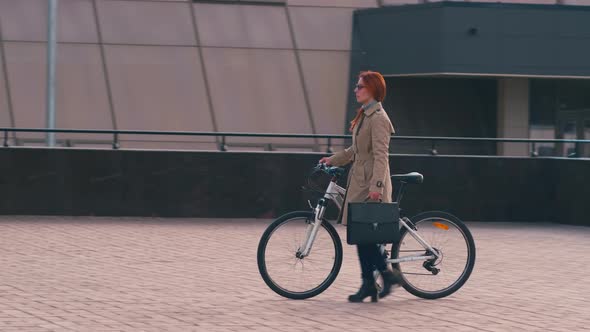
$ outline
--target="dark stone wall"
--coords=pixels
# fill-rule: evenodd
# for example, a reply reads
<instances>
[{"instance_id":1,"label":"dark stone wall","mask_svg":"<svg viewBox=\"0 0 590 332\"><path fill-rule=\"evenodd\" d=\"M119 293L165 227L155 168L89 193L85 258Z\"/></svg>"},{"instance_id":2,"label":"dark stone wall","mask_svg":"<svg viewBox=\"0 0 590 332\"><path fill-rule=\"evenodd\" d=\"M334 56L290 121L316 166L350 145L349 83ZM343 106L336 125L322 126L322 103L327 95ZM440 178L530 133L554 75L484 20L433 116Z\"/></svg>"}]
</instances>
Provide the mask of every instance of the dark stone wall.
<instances>
[{"instance_id":1,"label":"dark stone wall","mask_svg":"<svg viewBox=\"0 0 590 332\"><path fill-rule=\"evenodd\" d=\"M8 148L0 150L0 214L55 215L85 215L232 218L273 217L292 210L307 209L306 199L313 199L314 195L302 191L306 176L319 158L319 154L152 151L108 150L41 149ZM453 213L465 220L492 221L549 221L563 223L590 225L590 161L540 158L452 157L432 156L391 156L392 173L418 171L425 175L425 184L408 186L402 202L402 207L408 216L423 210L440 209ZM337 213L333 208L329 214L333 219Z\"/></svg>"}]
</instances>

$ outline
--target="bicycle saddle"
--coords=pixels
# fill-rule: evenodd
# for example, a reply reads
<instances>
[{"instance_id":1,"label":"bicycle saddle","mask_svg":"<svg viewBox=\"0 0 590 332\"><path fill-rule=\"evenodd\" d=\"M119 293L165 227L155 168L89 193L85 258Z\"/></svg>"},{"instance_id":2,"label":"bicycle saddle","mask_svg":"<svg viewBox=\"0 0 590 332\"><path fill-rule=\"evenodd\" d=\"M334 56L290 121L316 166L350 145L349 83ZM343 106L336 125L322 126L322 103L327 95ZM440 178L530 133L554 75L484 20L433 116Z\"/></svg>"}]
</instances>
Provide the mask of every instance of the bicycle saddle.
<instances>
[{"instance_id":1,"label":"bicycle saddle","mask_svg":"<svg viewBox=\"0 0 590 332\"><path fill-rule=\"evenodd\" d=\"M402 174L395 174L391 176L392 181L393 180L398 180L403 182L408 183L418 184L423 183L423 175L417 172L410 172L412 173Z\"/></svg>"}]
</instances>

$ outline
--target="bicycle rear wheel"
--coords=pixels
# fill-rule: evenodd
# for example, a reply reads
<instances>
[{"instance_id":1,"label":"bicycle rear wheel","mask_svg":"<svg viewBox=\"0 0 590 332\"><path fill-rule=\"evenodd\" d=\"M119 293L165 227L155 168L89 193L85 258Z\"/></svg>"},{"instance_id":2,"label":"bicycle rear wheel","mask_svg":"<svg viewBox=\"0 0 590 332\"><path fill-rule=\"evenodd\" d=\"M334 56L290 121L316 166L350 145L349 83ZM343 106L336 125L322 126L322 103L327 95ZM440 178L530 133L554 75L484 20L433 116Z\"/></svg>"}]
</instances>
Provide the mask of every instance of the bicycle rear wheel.
<instances>
[{"instance_id":1,"label":"bicycle rear wheel","mask_svg":"<svg viewBox=\"0 0 590 332\"><path fill-rule=\"evenodd\" d=\"M257 258L259 271L266 284L279 295L292 299L306 299L320 294L330 286L338 275L342 262L342 245L339 235L332 225L325 220L321 224L309 255L303 258L297 255L306 233L306 229L314 219L314 213L303 211L298 211L281 216L268 227L262 236L258 247Z\"/></svg>"},{"instance_id":2,"label":"bicycle rear wheel","mask_svg":"<svg viewBox=\"0 0 590 332\"><path fill-rule=\"evenodd\" d=\"M470 232L464 223L457 217L448 213L440 211L431 211L418 214L410 219L418 234L435 250L440 254L440 258L426 261L412 261L393 264L393 267L401 271L404 281L403 287L413 295L427 299L435 299L445 297L455 292L463 286L470 276L475 264L476 252L474 241ZM396 258L403 256L410 256L430 254L406 229L402 227L399 243L392 244L391 257Z\"/></svg>"}]
</instances>

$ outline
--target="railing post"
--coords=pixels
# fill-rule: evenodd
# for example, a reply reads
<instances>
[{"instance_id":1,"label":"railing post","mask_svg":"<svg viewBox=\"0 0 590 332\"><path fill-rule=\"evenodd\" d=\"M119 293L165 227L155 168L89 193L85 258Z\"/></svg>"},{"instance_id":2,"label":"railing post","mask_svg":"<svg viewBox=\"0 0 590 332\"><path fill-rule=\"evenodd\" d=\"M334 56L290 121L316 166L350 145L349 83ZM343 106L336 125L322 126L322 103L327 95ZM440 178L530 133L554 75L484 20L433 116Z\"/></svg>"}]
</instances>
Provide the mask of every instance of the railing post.
<instances>
[{"instance_id":1,"label":"railing post","mask_svg":"<svg viewBox=\"0 0 590 332\"><path fill-rule=\"evenodd\" d=\"M219 150L223 152L226 152L227 150L226 142L226 138L227 137L223 136L222 135L221 142L219 145Z\"/></svg>"},{"instance_id":2,"label":"railing post","mask_svg":"<svg viewBox=\"0 0 590 332\"><path fill-rule=\"evenodd\" d=\"M331 144L331 137L328 137L327 144L327 150L326 152L331 154L332 152L333 154L333 150Z\"/></svg>"},{"instance_id":3,"label":"railing post","mask_svg":"<svg viewBox=\"0 0 590 332\"><path fill-rule=\"evenodd\" d=\"M431 155L437 155L438 153L436 149L436 140L432 140L431 153Z\"/></svg>"},{"instance_id":4,"label":"railing post","mask_svg":"<svg viewBox=\"0 0 590 332\"><path fill-rule=\"evenodd\" d=\"M533 142L531 144L531 157L536 157L538 156L538 152L536 150L536 144L537 143Z\"/></svg>"},{"instance_id":5,"label":"railing post","mask_svg":"<svg viewBox=\"0 0 590 332\"><path fill-rule=\"evenodd\" d=\"M9 146L8 143L8 130L5 130L4 132L4 136L3 145L4 147L8 147Z\"/></svg>"},{"instance_id":6,"label":"railing post","mask_svg":"<svg viewBox=\"0 0 590 332\"><path fill-rule=\"evenodd\" d=\"M118 138L118 133L116 132L115 131L113 141L112 148L116 150L120 148L120 146Z\"/></svg>"},{"instance_id":7,"label":"railing post","mask_svg":"<svg viewBox=\"0 0 590 332\"><path fill-rule=\"evenodd\" d=\"M46 121L47 129L55 129L56 115L55 116L56 90L56 68L57 40L58 0L48 0L47 23L47 50L46 54L47 58L46 62L47 66L46 87ZM46 134L47 146L54 147L56 143L55 137L56 133L53 131L47 131Z\"/></svg>"}]
</instances>

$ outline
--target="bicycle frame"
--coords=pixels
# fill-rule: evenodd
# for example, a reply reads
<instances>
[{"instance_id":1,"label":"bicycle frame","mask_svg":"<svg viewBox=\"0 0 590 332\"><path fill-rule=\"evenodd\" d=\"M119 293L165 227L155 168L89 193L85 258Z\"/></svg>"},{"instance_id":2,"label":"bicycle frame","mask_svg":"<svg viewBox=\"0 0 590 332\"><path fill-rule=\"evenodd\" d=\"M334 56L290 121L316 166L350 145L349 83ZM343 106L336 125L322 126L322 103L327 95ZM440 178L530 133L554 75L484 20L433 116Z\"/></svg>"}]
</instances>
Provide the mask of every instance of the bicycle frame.
<instances>
[{"instance_id":1,"label":"bicycle frame","mask_svg":"<svg viewBox=\"0 0 590 332\"><path fill-rule=\"evenodd\" d=\"M328 187L322 199L320 199L314 210L314 220L309 222L306 229L306 233L298 252L301 258L308 256L310 252L322 222L326 207L329 201L333 201L341 211L343 207L346 190L337 184L334 177ZM434 249L410 226L411 222L408 218L404 217L399 219L400 226L406 228L408 233L421 245L422 245L427 253L432 253L429 255L424 255L406 256L393 259L388 259L387 262L392 264L413 261L421 261L431 260L439 258L438 252ZM398 201L398 204L403 194L403 182L402 184Z\"/></svg>"},{"instance_id":2,"label":"bicycle frame","mask_svg":"<svg viewBox=\"0 0 590 332\"><path fill-rule=\"evenodd\" d=\"M344 202L344 196L347 191L336 183L335 179L332 179L323 198L319 201L314 210L314 221L307 226L303 244L298 251L301 256L304 257L308 256L317 235L317 233L322 222L326 207L329 201L333 201L339 209L342 209Z\"/></svg>"}]
</instances>

